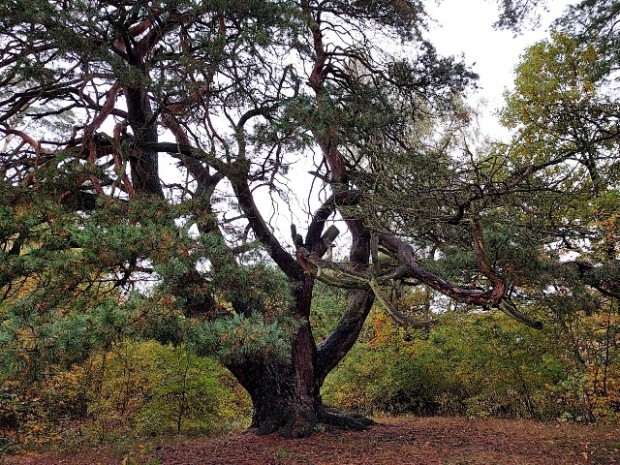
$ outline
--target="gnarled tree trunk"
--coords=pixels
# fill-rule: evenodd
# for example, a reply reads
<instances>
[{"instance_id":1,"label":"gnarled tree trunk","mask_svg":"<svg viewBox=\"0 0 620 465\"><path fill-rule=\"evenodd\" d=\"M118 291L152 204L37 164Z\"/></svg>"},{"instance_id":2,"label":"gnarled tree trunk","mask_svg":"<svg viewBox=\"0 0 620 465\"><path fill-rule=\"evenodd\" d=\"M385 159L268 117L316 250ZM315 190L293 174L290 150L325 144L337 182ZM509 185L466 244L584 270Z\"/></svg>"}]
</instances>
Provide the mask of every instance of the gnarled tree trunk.
<instances>
[{"instance_id":1,"label":"gnarled tree trunk","mask_svg":"<svg viewBox=\"0 0 620 465\"><path fill-rule=\"evenodd\" d=\"M292 342L291 359L288 363L271 359L232 363L227 366L251 396L253 405L252 428L256 428L258 436L278 432L286 437L304 437L310 435L321 422L343 428L362 430L373 422L363 419L350 417L334 411L324 405L320 393L321 387L327 375L349 351L357 339L373 302L372 293L361 291L354 292L349 304L349 308L333 332L317 348L308 319L311 299L312 278L307 276L304 284L296 294L297 300L296 310L303 322Z\"/></svg>"},{"instance_id":2,"label":"gnarled tree trunk","mask_svg":"<svg viewBox=\"0 0 620 465\"><path fill-rule=\"evenodd\" d=\"M297 374L295 368L292 364L286 364L273 360L268 360L259 362L250 362L228 366L250 395L253 403L253 412L251 428L257 428L257 434L261 435L279 432L286 437L301 437L310 435L318 423L318 409L320 405L320 397L314 388L311 393L304 390L296 383ZM304 379L313 384L314 379Z\"/></svg>"}]
</instances>

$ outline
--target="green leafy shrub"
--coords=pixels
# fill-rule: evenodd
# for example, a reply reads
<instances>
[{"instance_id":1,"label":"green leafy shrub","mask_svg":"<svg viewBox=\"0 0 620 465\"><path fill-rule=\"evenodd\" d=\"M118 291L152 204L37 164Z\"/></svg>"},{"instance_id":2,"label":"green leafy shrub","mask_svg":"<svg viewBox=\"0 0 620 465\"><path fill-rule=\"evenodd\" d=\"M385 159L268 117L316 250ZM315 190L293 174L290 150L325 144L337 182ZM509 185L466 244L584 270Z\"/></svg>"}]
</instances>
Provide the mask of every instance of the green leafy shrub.
<instances>
[{"instance_id":1,"label":"green leafy shrub","mask_svg":"<svg viewBox=\"0 0 620 465\"><path fill-rule=\"evenodd\" d=\"M184 347L163 346L153 341L138 343L122 343L116 350L100 361L103 373L101 384L93 394L89 407L89 413L93 420L92 427L93 434L103 440L111 439L119 434L145 435L150 436L181 434L212 433L236 427L242 422L249 405L232 377L215 361L192 354Z\"/></svg>"},{"instance_id":2,"label":"green leafy shrub","mask_svg":"<svg viewBox=\"0 0 620 465\"><path fill-rule=\"evenodd\" d=\"M371 315L360 341L338 368L327 378L323 391L325 401L341 408L372 414L463 415L478 417L498 417L552 419L561 418L579 421L598 421L614 422L618 420L620 362L617 347L605 343L604 336L609 343L609 330L594 321L601 316L581 316L575 321L570 334L556 322L550 320L543 331L534 331L500 314L490 313L453 313L440 316L441 324L430 331L407 331L399 328L379 311Z\"/></svg>"},{"instance_id":3,"label":"green leafy shrub","mask_svg":"<svg viewBox=\"0 0 620 465\"><path fill-rule=\"evenodd\" d=\"M175 435L210 434L246 426L251 405L245 393L230 374L219 364L213 360L195 355L182 346L165 346L153 341L119 343L110 351L96 353L84 362L69 369L51 368L34 382L6 379L0 387L0 447L7 450L17 447L34 447L53 444L75 445L84 443L117 441L122 438L154 437Z\"/></svg>"}]
</instances>

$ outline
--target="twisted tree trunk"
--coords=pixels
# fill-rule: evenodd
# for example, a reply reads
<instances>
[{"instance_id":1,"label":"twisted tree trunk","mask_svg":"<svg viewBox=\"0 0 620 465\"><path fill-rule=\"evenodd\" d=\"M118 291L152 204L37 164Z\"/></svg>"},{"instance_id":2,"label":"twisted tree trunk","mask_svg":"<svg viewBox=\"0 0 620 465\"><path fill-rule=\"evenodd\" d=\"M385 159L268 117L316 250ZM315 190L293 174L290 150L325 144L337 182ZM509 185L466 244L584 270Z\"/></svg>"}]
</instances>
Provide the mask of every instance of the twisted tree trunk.
<instances>
[{"instance_id":1,"label":"twisted tree trunk","mask_svg":"<svg viewBox=\"0 0 620 465\"><path fill-rule=\"evenodd\" d=\"M286 437L306 437L316 430L317 424L324 423L339 427L359 430L364 429L372 422L366 420L347 416L327 408L322 401L320 390L327 375L349 351L358 337L373 301L370 293L359 294L350 300L349 309L330 336L317 349L309 321L309 313L312 296L313 278L307 274L304 283L295 293L296 301L295 313L302 322L292 342L290 363L286 363L271 359L228 364L228 368L250 395L253 405L252 428L257 428L257 434L262 435L277 432Z\"/></svg>"}]
</instances>

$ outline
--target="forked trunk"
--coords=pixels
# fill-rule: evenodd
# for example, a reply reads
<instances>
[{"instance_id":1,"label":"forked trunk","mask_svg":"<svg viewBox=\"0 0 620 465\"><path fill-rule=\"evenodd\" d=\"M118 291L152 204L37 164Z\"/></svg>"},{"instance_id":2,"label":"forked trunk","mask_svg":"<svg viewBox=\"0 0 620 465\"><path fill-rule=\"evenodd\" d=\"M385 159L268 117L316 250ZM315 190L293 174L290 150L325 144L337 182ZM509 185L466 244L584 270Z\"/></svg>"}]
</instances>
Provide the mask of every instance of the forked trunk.
<instances>
[{"instance_id":1,"label":"forked trunk","mask_svg":"<svg viewBox=\"0 0 620 465\"><path fill-rule=\"evenodd\" d=\"M318 416L321 406L319 387L315 382L314 369L316 357L310 327L306 324L300 328L293 342L291 363L274 360L256 360L228 366L250 395L254 406L252 427L257 429L257 434L262 435L278 432L287 437L302 437L311 435L319 421Z\"/></svg>"},{"instance_id":2,"label":"forked trunk","mask_svg":"<svg viewBox=\"0 0 620 465\"><path fill-rule=\"evenodd\" d=\"M360 301L353 301L352 304L361 304L361 312L358 307L358 320L356 325L351 325L352 317L347 322L347 337L343 337L336 331L331 335L340 341L339 350L335 349L336 345L333 341L327 344L326 352L331 354L331 363L326 364L325 356L319 358L308 321L300 327L293 341L291 361L287 363L275 360L254 360L227 365L230 370L250 395L253 403L253 414L251 427L256 428L258 436L277 432L286 437L306 437L313 433L319 423L332 425L342 428L361 430L366 429L372 422L366 419L344 415L324 406L320 394L320 390L326 375L348 351L356 338L371 305L372 301L365 298Z\"/></svg>"},{"instance_id":3,"label":"forked trunk","mask_svg":"<svg viewBox=\"0 0 620 465\"><path fill-rule=\"evenodd\" d=\"M336 426L342 428L360 430L366 429L372 422L366 419L348 416L327 408L323 404L317 388L316 392L309 394L305 392L300 392L294 378L295 373L291 366L286 366L276 362L265 364L252 363L240 365L231 368L251 397L253 405L253 413L251 427L256 429L257 435L264 435L274 433L278 433L285 437L306 437L312 434L320 423ZM241 368L244 373L239 377Z\"/></svg>"}]
</instances>

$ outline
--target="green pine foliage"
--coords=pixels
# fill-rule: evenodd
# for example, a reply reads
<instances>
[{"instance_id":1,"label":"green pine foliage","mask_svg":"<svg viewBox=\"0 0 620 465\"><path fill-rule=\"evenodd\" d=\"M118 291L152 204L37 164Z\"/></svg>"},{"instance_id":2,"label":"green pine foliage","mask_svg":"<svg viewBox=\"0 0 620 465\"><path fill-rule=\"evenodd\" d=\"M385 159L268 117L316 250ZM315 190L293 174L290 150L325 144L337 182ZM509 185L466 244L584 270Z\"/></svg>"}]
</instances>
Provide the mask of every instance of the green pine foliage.
<instances>
[{"instance_id":1,"label":"green pine foliage","mask_svg":"<svg viewBox=\"0 0 620 465\"><path fill-rule=\"evenodd\" d=\"M260 255L243 267L233 268L224 266L212 271L201 259L221 253L220 239L207 233L196 240L186 228L179 229L175 222L188 222L186 206L171 206L153 199L133 202L121 207L112 202L89 214L80 215L62 210L58 205L34 202L26 191L25 204L7 201L0 209L0 236L2 240L0 268L0 316L0 355L1 377L20 376L33 379L41 375L40 367L48 363L70 365L85 360L93 350L107 350L114 344L128 338L151 338L164 343L179 343L190 337L190 345L203 355L213 355L229 361L238 354L243 359L253 354L271 352L282 360L288 356L286 346L297 323L282 313L290 304L289 284L282 273L261 263ZM236 300L244 303L252 314L247 316L234 314L228 302ZM192 312L204 312L210 303L204 300L209 293L217 296L219 303L212 315ZM207 345L197 347L199 339Z\"/></svg>"},{"instance_id":2,"label":"green pine foliage","mask_svg":"<svg viewBox=\"0 0 620 465\"><path fill-rule=\"evenodd\" d=\"M188 347L199 354L214 354L225 363L232 360L241 361L250 360L258 355L264 355L279 361L290 362L290 343L296 324L292 319L278 322L266 323L261 315L255 314L249 317L236 315L228 319L193 325L190 330L188 337Z\"/></svg>"}]
</instances>

